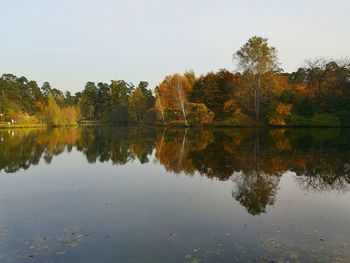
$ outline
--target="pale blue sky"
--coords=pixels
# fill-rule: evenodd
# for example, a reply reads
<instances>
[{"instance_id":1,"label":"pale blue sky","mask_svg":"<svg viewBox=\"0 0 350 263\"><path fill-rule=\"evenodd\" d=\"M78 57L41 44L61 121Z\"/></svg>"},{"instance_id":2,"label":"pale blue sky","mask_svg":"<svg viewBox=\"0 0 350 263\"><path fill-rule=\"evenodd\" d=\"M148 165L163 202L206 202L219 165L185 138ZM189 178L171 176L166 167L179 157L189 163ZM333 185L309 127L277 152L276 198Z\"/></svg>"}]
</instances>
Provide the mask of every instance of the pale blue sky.
<instances>
[{"instance_id":1,"label":"pale blue sky","mask_svg":"<svg viewBox=\"0 0 350 263\"><path fill-rule=\"evenodd\" d=\"M160 82L166 74L193 69L198 74L222 68L233 70L232 54L254 34L269 38L270 45L277 47L282 67L287 71L295 70L307 58L322 56L329 57L350 56L350 0L344 0L284 0L179 0L175 1L161 0L136 0L120 1L102 0L98 1L80 0L41 1L37 0L0 0L0 73L12 73L25 76L39 82L48 81L56 88L75 92L82 89L86 81L108 81L112 79L124 79L136 84L141 80L148 80L152 86Z\"/></svg>"}]
</instances>

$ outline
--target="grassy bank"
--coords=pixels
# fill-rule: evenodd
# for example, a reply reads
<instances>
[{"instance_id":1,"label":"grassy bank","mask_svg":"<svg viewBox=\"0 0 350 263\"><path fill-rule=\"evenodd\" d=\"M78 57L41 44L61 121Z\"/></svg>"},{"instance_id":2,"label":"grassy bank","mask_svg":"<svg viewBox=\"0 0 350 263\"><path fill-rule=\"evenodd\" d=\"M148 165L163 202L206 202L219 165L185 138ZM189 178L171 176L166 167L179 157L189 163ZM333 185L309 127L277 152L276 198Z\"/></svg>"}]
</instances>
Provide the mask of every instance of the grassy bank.
<instances>
[{"instance_id":1,"label":"grassy bank","mask_svg":"<svg viewBox=\"0 0 350 263\"><path fill-rule=\"evenodd\" d=\"M170 121L165 124L161 122L130 122L130 124L137 125L146 125L166 127L193 127L224 128L349 128L349 125L341 125L340 123L336 124L324 123L316 123L312 122L301 124L274 125L263 123L254 122L246 123L233 123L226 121L214 121L210 123L206 124L193 124L185 125L185 123L180 121Z\"/></svg>"},{"instance_id":2,"label":"grassy bank","mask_svg":"<svg viewBox=\"0 0 350 263\"><path fill-rule=\"evenodd\" d=\"M27 122L10 124L11 123L5 122L0 122L0 129L6 129L25 128L35 128L54 127L68 127L85 126L89 126L108 125L112 125L112 123L103 121L98 121L93 120L95 121L82 121L77 123L61 125L56 125L44 123Z\"/></svg>"},{"instance_id":3,"label":"grassy bank","mask_svg":"<svg viewBox=\"0 0 350 263\"><path fill-rule=\"evenodd\" d=\"M47 127L47 125L43 123L18 123L10 124L6 122L0 122L0 129L4 129L21 128L36 128Z\"/></svg>"},{"instance_id":4,"label":"grassy bank","mask_svg":"<svg viewBox=\"0 0 350 263\"><path fill-rule=\"evenodd\" d=\"M49 124L43 123L18 123L10 124L6 122L0 122L0 129L8 129L25 128L38 128L55 127L60 127L62 126L57 126ZM72 124L70 125L65 125L61 127L69 127L78 126L78 124Z\"/></svg>"},{"instance_id":5,"label":"grassy bank","mask_svg":"<svg viewBox=\"0 0 350 263\"><path fill-rule=\"evenodd\" d=\"M107 121L92 120L88 120L86 121L80 121L79 120L78 125L85 126L90 126L105 125L112 125L112 123Z\"/></svg>"}]
</instances>

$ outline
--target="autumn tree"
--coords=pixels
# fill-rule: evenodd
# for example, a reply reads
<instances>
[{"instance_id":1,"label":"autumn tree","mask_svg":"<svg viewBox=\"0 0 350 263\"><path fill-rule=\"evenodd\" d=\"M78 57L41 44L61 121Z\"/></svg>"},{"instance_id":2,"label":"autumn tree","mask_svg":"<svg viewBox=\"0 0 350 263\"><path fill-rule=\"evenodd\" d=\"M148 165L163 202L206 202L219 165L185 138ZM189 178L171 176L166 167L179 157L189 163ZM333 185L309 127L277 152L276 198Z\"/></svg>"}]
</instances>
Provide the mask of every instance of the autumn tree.
<instances>
[{"instance_id":1,"label":"autumn tree","mask_svg":"<svg viewBox=\"0 0 350 263\"><path fill-rule=\"evenodd\" d=\"M208 124L212 122L214 118L215 114L206 107L205 104L201 103L189 103L187 107L188 114L188 118L191 124L198 125L204 124Z\"/></svg>"},{"instance_id":2,"label":"autumn tree","mask_svg":"<svg viewBox=\"0 0 350 263\"><path fill-rule=\"evenodd\" d=\"M256 121L259 121L260 107L260 101L261 79L266 73L274 71L278 69L278 64L277 51L275 47L271 47L269 46L266 38L254 36L247 41L239 50L235 52L233 57L237 61L238 67L244 71L249 83L252 88L254 92L254 102L255 115Z\"/></svg>"},{"instance_id":3,"label":"autumn tree","mask_svg":"<svg viewBox=\"0 0 350 263\"><path fill-rule=\"evenodd\" d=\"M147 107L147 100L142 91L140 87L139 87L135 89L135 90L131 95L129 98L129 108L128 108L130 116L131 116L134 121L141 121L143 115Z\"/></svg>"},{"instance_id":4,"label":"autumn tree","mask_svg":"<svg viewBox=\"0 0 350 263\"><path fill-rule=\"evenodd\" d=\"M240 80L239 76L232 73L224 69L220 69L217 73L211 72L198 78L194 84L192 92L190 97L192 102L200 103L204 103L209 109L215 113L215 120L222 120L228 117L232 114L233 108L226 107L230 104L235 103L234 95L235 91L239 86Z\"/></svg>"},{"instance_id":5,"label":"autumn tree","mask_svg":"<svg viewBox=\"0 0 350 263\"><path fill-rule=\"evenodd\" d=\"M321 94L323 87L323 85L325 81L328 74L328 72L334 65L333 63L329 63L325 58L316 58L314 59L309 59L305 61L305 65L306 64L304 68L306 72L306 79L307 87L312 90L312 94L315 96L319 96Z\"/></svg>"},{"instance_id":6,"label":"autumn tree","mask_svg":"<svg viewBox=\"0 0 350 263\"><path fill-rule=\"evenodd\" d=\"M146 104L147 108L148 109L153 107L155 102L155 99L152 92L148 87L149 83L146 81L142 81L138 84L137 88L139 88L146 100Z\"/></svg>"},{"instance_id":7,"label":"autumn tree","mask_svg":"<svg viewBox=\"0 0 350 263\"><path fill-rule=\"evenodd\" d=\"M195 82L196 82L197 78L194 71L192 70L188 70L190 71L186 71L184 74L184 75L187 79L191 86L192 87L193 87Z\"/></svg>"},{"instance_id":8,"label":"autumn tree","mask_svg":"<svg viewBox=\"0 0 350 263\"><path fill-rule=\"evenodd\" d=\"M291 113L292 108L292 104L277 103L279 104L274 107L272 107L272 108L268 115L268 120L269 124L274 125L286 125L286 119Z\"/></svg>"},{"instance_id":9,"label":"autumn tree","mask_svg":"<svg viewBox=\"0 0 350 263\"><path fill-rule=\"evenodd\" d=\"M62 124L62 115L61 110L57 104L53 96L49 95L48 96L48 100L47 105L44 110L43 117L44 115L44 120L48 123L57 126Z\"/></svg>"},{"instance_id":10,"label":"autumn tree","mask_svg":"<svg viewBox=\"0 0 350 263\"><path fill-rule=\"evenodd\" d=\"M77 119L78 115L76 110L74 106L69 106L62 109L62 117L64 121L63 120L64 125L73 125L77 124Z\"/></svg>"},{"instance_id":11,"label":"autumn tree","mask_svg":"<svg viewBox=\"0 0 350 263\"><path fill-rule=\"evenodd\" d=\"M175 116L177 111L181 112L185 125L188 125L187 116L187 109L186 109L188 101L189 94L191 90L191 86L189 82L185 76L178 74L173 74L175 75L170 75L166 77L164 81L158 87L156 95L157 95L156 102L157 103L156 108L161 111L161 114L164 118L164 108L168 108Z\"/></svg>"},{"instance_id":12,"label":"autumn tree","mask_svg":"<svg viewBox=\"0 0 350 263\"><path fill-rule=\"evenodd\" d=\"M163 102L163 94L162 89L161 91L158 85L155 89L155 107L156 111L161 118L164 125L166 124L165 117L165 110Z\"/></svg>"}]
</instances>

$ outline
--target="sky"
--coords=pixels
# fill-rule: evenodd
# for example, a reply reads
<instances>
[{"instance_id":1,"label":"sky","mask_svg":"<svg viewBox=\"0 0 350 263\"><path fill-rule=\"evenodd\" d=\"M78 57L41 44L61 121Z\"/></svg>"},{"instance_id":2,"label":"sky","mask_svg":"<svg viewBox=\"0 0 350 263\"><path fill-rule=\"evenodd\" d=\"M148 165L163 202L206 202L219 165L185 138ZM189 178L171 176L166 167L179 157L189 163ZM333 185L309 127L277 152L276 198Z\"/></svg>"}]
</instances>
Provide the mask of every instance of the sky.
<instances>
[{"instance_id":1,"label":"sky","mask_svg":"<svg viewBox=\"0 0 350 263\"><path fill-rule=\"evenodd\" d=\"M270 45L277 47L282 68L286 71L296 70L306 59L318 57L335 58L350 56L350 0L344 0L214 0L124 0L94 0L42 0L0 0L0 74L9 73L35 80L41 85L43 81L49 81L52 87L65 91L76 92L82 90L87 81L108 82L113 79L122 79L135 84L142 80L147 80L152 88L163 80L166 75L177 72L182 73L188 70L194 70L197 75L224 68L233 72L236 68L231 56L251 37L256 35L268 38Z\"/></svg>"}]
</instances>

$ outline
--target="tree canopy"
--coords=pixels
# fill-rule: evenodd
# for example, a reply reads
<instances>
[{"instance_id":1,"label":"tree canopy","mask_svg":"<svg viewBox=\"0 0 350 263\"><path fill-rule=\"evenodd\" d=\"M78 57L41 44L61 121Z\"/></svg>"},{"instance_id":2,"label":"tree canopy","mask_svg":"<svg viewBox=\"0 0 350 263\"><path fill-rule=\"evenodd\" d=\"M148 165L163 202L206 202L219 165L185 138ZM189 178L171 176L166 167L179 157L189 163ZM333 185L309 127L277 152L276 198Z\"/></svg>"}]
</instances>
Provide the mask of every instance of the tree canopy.
<instances>
[{"instance_id":1,"label":"tree canopy","mask_svg":"<svg viewBox=\"0 0 350 263\"><path fill-rule=\"evenodd\" d=\"M84 121L99 121L122 124L131 122L189 126L194 125L245 126L259 125L328 126L350 125L350 60L317 58L305 60L304 66L291 73L285 73L279 66L277 49L269 44L265 37L253 36L233 55L238 71L222 69L197 76L193 70L168 75L155 87L149 87L148 81L140 81L138 85L122 80L112 80L108 83L87 81L81 92L72 94L68 91L64 92L52 86L49 82L45 82L40 86L36 81L10 74L3 74L0 79L0 110L2 121L31 122L45 122L62 125ZM54 121L54 111L61 121Z\"/></svg>"}]
</instances>

